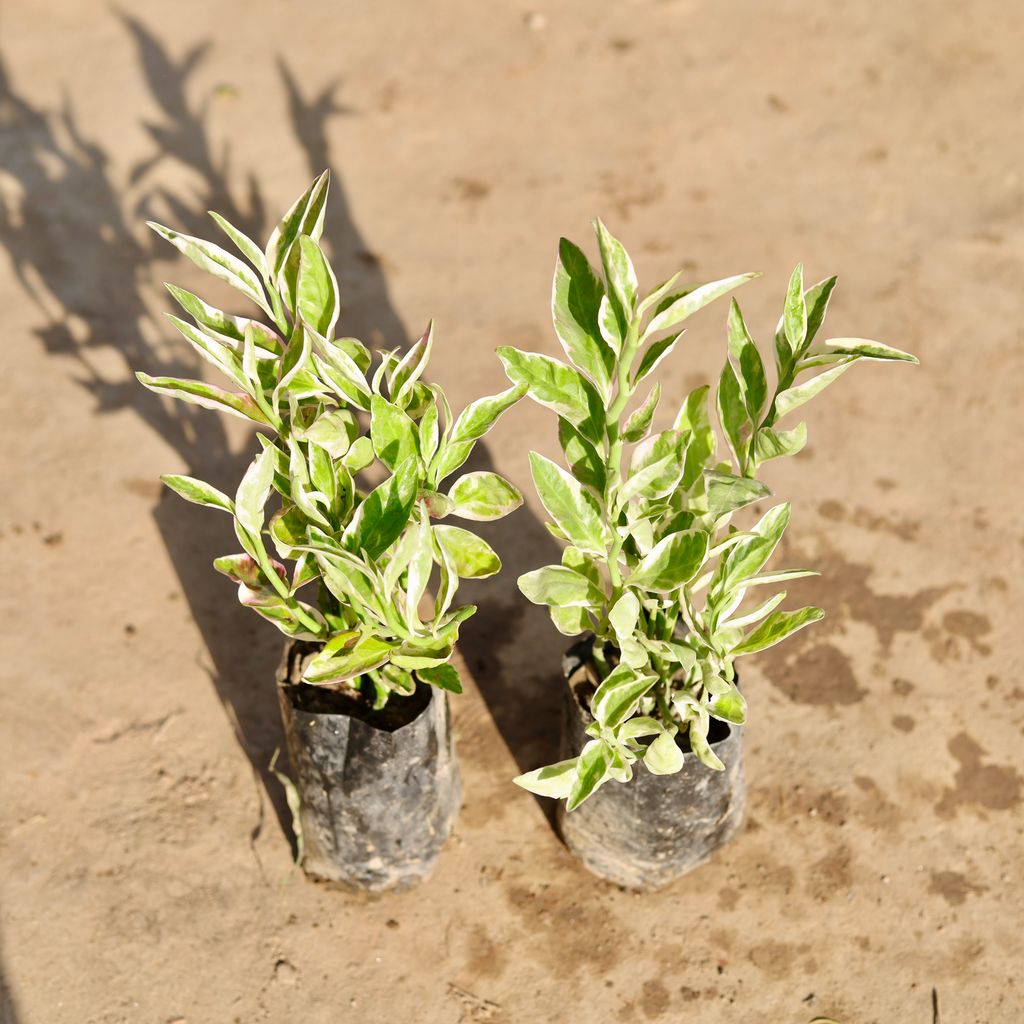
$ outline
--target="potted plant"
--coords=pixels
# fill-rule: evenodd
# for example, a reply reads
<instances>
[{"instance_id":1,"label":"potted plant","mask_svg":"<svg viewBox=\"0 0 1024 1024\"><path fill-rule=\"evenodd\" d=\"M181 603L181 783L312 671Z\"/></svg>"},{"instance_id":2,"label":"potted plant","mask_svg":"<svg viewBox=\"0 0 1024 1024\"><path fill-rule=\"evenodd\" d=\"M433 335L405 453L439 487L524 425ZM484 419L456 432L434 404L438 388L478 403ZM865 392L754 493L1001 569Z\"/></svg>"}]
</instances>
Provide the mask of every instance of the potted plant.
<instances>
[{"instance_id":1,"label":"potted plant","mask_svg":"<svg viewBox=\"0 0 1024 1024\"><path fill-rule=\"evenodd\" d=\"M404 355L385 351L375 360L362 342L335 334L340 308L336 278L319 245L328 187L326 172L288 211L263 250L222 218L212 215L245 260L216 245L152 224L153 229L204 269L236 288L262 310L259 320L228 315L181 288L168 287L190 320L169 317L190 344L233 382L230 391L199 381L137 375L151 391L240 416L257 425L258 450L232 498L203 481L172 474L161 479L181 497L229 513L242 551L216 559L214 566L238 585L239 600L276 625L288 638L278 680L282 716L299 798L299 815L306 873L373 891L401 886L427 875L451 829L459 805L460 783L449 723L447 694L462 691L452 658L460 626L476 609L454 603L460 578L484 578L499 571L500 559L483 538L444 519L493 520L508 514L523 502L518 490L494 472L470 472L449 481L504 410L523 396L521 385L474 402L455 418L441 388L423 380L434 338L432 326ZM429 607L425 594L434 575L437 595Z\"/></svg>"},{"instance_id":2,"label":"potted plant","mask_svg":"<svg viewBox=\"0 0 1024 1024\"><path fill-rule=\"evenodd\" d=\"M570 363L509 348L498 349L509 378L558 416L558 437L569 471L533 451L529 456L536 491L552 521L549 528L566 545L560 563L522 575L518 585L529 601L549 607L556 629L577 640L566 654L563 760L515 779L530 792L560 799L559 822L566 844L591 871L629 887L661 886L705 860L740 824L744 801L741 742L747 702L739 686L735 659L765 649L824 615L818 607L783 610L784 590L763 599L768 587L811 573L811 569L766 569L790 519L789 504L774 505L752 523L736 526L735 515L771 494L757 476L764 462L801 451L807 436L804 422L785 429L779 423L861 359L915 361L914 357L882 344L858 339L816 341L835 282L834 276L805 291L801 266L793 272L775 338L774 387L734 299L728 314L728 355L713 399L728 455L722 461L710 411L711 387L701 386L683 398L668 429L653 430L662 389L649 376L682 339L684 322L696 311L757 275L745 274L679 290L676 276L642 297L632 263L623 246L596 221L602 274L596 273L581 250L563 238L555 268L552 309L555 331Z\"/></svg>"}]
</instances>

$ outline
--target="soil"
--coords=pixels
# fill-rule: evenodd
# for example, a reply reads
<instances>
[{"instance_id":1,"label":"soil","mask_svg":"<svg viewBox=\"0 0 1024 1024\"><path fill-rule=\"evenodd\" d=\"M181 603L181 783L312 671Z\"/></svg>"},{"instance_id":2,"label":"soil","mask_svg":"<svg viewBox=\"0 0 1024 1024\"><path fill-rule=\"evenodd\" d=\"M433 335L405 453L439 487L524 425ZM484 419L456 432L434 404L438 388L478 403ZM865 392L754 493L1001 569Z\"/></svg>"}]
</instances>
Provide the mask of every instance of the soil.
<instances>
[{"instance_id":1,"label":"soil","mask_svg":"<svg viewBox=\"0 0 1024 1024\"><path fill-rule=\"evenodd\" d=\"M1024 375L1020 298L1024 270L1023 7L990 0L953 5L915 0L884 5L626 0L617 4L303 3L9 0L0 39L0 229L7 254L0 280L7 435L0 451L3 677L0 706L0 1012L4 1024L493 1022L731 1020L931 1023L935 990L943 1022L1011 1024L1021 1009L1024 650L1019 624L1024 536L1019 418ZM818 566L823 576L791 584L788 605L822 604L828 618L746 664L749 824L709 864L652 897L593 881L557 841L547 805L510 784L556 752L562 636L516 593L515 577L558 557L536 502L485 531L505 562L501 576L465 591L481 610L463 629L464 696L452 701L466 794L458 829L429 884L394 897L360 898L308 883L292 867L287 805L268 764L281 739L273 680L282 641L209 565L236 548L228 519L161 492L159 472L187 472L233 490L253 444L244 423L162 402L137 385L130 372L202 373L166 322L165 278L219 302L228 298L143 227L147 217L212 238L209 208L256 236L328 164L334 173L326 231L345 297L344 330L375 345L400 345L437 321L433 372L457 406L504 386L496 344L557 353L547 308L558 235L586 244L596 214L628 245L648 288L681 267L692 280L764 269L742 294L747 324L768 352L791 268L801 259L811 280L839 273L827 333L879 338L920 354L921 367L858 366L807 408L808 449L767 469L766 482L795 509L779 566ZM554 417L524 403L510 412L468 468L496 467L529 492L528 450L557 456ZM724 354L724 305L699 315L665 372L659 423L670 421L683 391L718 376Z\"/></svg>"}]
</instances>

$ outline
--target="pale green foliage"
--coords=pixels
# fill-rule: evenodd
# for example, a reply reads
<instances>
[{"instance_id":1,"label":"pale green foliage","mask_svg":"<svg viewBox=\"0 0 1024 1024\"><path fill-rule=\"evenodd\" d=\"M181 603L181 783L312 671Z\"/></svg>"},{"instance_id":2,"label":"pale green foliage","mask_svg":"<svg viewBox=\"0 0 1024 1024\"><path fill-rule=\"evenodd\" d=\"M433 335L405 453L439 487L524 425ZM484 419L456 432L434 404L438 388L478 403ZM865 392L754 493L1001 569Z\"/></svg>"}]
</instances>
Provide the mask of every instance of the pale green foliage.
<instances>
[{"instance_id":1,"label":"pale green foliage","mask_svg":"<svg viewBox=\"0 0 1024 1024\"><path fill-rule=\"evenodd\" d=\"M628 781L639 758L656 775L680 771L685 756L675 737L685 732L691 752L711 769L724 768L707 740L711 718L742 725L747 705L736 684L734 658L770 647L823 615L822 609L778 610L784 591L764 599L758 587L812 574L810 570L764 570L789 522L789 504L776 505L746 529L732 525L733 514L771 495L756 473L767 460L799 452L807 440L805 423L783 430L776 424L861 359L916 361L912 356L876 342L850 338L815 342L836 278L804 290L801 266L791 277L775 339L774 386L734 298L727 319L728 355L713 399L727 458L719 462L720 441L711 422L711 388L701 386L682 399L670 430L652 432L662 389L641 383L678 344L686 318L757 275L745 274L690 288L676 288L677 275L646 297L640 297L635 271L623 247L598 220L596 227L602 274L596 273L579 247L561 240L552 298L554 328L570 363L508 348L498 350L510 379L559 416L559 438L569 471L531 452L532 477L554 534L567 542L561 565L544 567L519 578L520 589L532 602L549 606L555 626L567 636L594 632L591 738L579 757L525 774L515 781L537 794L567 799L570 811L608 780Z\"/></svg>"},{"instance_id":2,"label":"pale green foliage","mask_svg":"<svg viewBox=\"0 0 1024 1024\"><path fill-rule=\"evenodd\" d=\"M459 693L459 675L449 663L461 625L476 609L453 604L460 578L490 577L500 569L500 559L484 540L463 528L434 523L450 515L467 520L496 520L523 502L517 489L495 473L471 473L445 484L503 412L524 395L522 384L473 403L455 419L441 388L422 379L433 344L433 325L404 355L384 351L376 360L360 341L335 334L340 308L337 280L319 245L328 186L325 172L289 210L263 250L219 216L213 215L244 260L209 242L151 226L203 269L235 287L265 313L271 324L219 312L189 292L169 285L171 293L192 322L170 317L187 341L231 380L232 391L201 382L137 376L152 391L243 417L260 426L259 450L232 499L206 483L184 476L164 476L163 481L185 499L230 513L243 552L217 559L214 566L238 584L240 600L276 625L285 635L324 644L305 669L304 680L317 685L363 686L379 708L393 692L410 694L418 678ZM423 615L424 595L433 581L436 596L429 614ZM315 586L315 598L301 599L298 591ZM377 486L364 485L366 470Z\"/></svg>"}]
</instances>

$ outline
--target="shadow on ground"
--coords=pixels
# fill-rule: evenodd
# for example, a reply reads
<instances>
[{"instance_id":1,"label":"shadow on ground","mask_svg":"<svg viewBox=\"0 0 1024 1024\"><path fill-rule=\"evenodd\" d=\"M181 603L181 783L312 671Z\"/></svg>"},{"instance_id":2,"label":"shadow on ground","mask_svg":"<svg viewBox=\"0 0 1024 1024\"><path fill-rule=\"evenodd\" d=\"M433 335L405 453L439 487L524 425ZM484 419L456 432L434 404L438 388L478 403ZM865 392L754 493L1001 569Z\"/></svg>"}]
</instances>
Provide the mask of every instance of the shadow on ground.
<instances>
[{"instance_id":1,"label":"shadow on ground","mask_svg":"<svg viewBox=\"0 0 1024 1024\"><path fill-rule=\"evenodd\" d=\"M137 230L143 219L157 219L189 233L214 237L206 211L214 208L255 239L267 236L270 226L258 177L249 174L242 203L232 192L231 152L211 141L206 104L189 100L189 81L212 47L200 42L176 59L137 18L116 14L135 45L145 85L159 109L159 118L145 124L153 151L130 169L125 185L114 166L116 157L82 134L69 98L58 110L38 109L13 83L0 56L0 152L15 202L0 205L0 235L20 284L39 308L43 325L35 332L49 354L67 361L77 381L93 396L97 416L129 408L175 449L186 471L232 493L251 454L251 436L234 451L218 415L189 405L161 401L138 386L133 371L141 369L153 375L200 376L199 363L150 306L151 296L161 294L154 264L177 258L157 239L138 241ZM212 560L235 546L220 517L204 514L165 492L154 509L154 518L210 657L210 677L286 834L292 834L284 793L267 768L281 734L270 669L276 662L281 638L236 602L230 584L210 569ZM530 634L514 579L522 572L558 558L558 549L540 522L524 509L485 531L505 560L505 571L494 586L478 591L482 612L466 626L461 650L502 735L522 771L554 759L557 752L558 680L533 671L532 665L557 665L557 637L535 617L545 636ZM403 344L409 336L391 302L381 265L353 220L340 170L327 142L330 120L353 113L338 100L338 81L307 98L294 68L282 58L277 65L295 139L305 153L309 179L330 166L333 180L325 232L342 289L346 331L377 346ZM160 183L159 174L167 164L198 184L188 195ZM479 445L470 469L488 468L492 461L485 447ZM109 352L120 355L120 367L111 374Z\"/></svg>"}]
</instances>

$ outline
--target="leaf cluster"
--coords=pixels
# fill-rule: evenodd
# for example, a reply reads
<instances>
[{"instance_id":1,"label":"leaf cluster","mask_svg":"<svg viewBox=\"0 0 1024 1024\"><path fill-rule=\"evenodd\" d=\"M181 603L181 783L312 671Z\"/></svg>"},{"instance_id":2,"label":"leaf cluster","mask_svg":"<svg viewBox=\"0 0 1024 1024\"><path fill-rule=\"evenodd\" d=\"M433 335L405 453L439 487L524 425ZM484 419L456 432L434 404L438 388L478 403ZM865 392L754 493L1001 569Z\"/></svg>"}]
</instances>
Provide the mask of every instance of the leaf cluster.
<instances>
[{"instance_id":1,"label":"leaf cluster","mask_svg":"<svg viewBox=\"0 0 1024 1024\"><path fill-rule=\"evenodd\" d=\"M855 339L817 340L836 280L833 276L805 290L801 265L793 271L774 338L773 381L734 297L727 318L728 354L714 392L706 385L691 391L672 412L671 428L654 429L663 391L650 375L682 341L689 316L759 275L746 274L681 288L678 274L643 296L632 262L621 244L596 220L600 270L571 241L561 239L552 289L553 325L568 362L507 347L498 351L510 380L555 414L567 469L534 452L530 456L534 485L551 521L547 528L565 544L561 562L524 574L518 584L529 601L549 607L554 624L565 636L593 633L590 739L579 756L523 775L515 781L535 793L567 799L570 811L608 780L628 781L638 760L656 775L680 771L686 748L712 770L724 767L707 740L711 719L742 725L747 703L736 682L735 658L768 648L824 615L818 607L783 610L784 590L763 599L766 587L811 574L812 570L766 568L790 520L789 504L777 504L747 528L735 526L733 515L771 495L756 475L765 461L798 453L807 441L806 423L784 428L778 424L860 360L917 361L913 356L877 342Z\"/></svg>"},{"instance_id":2,"label":"leaf cluster","mask_svg":"<svg viewBox=\"0 0 1024 1024\"><path fill-rule=\"evenodd\" d=\"M441 387L423 379L435 338L432 324L409 351L372 354L360 340L336 335L341 306L337 279L320 246L328 188L326 172L291 206L262 249L218 214L210 214L239 253L152 223L151 227L203 269L235 288L262 311L259 319L230 315L179 287L167 286L186 317L168 317L188 342L229 379L228 389L201 381L137 375L151 391L241 417L257 425L259 447L233 498L193 477L169 475L162 480L185 499L229 513L242 551L216 559L214 566L238 585L239 599L289 636L323 644L305 668L303 680L315 685L363 687L378 708L394 693L410 694L416 678L458 693L462 685L450 661L461 624L476 608L454 603L460 579L493 576L502 564L493 549L474 532L443 520L485 521L500 518L520 506L523 497L510 482L492 472L457 473L500 415L526 392L521 384L476 401L455 417ZM423 610L431 583L434 603Z\"/></svg>"}]
</instances>

